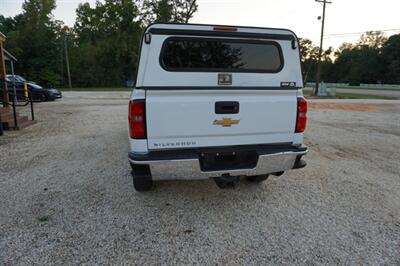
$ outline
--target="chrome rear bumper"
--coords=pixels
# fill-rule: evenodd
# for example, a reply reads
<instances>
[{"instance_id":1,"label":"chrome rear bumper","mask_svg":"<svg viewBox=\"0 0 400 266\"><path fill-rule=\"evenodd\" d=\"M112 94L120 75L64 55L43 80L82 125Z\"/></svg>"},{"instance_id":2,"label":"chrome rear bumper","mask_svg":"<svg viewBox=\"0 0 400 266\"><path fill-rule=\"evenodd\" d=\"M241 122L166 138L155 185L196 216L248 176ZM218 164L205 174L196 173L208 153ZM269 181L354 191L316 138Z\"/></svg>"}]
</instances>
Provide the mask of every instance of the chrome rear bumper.
<instances>
[{"instance_id":1,"label":"chrome rear bumper","mask_svg":"<svg viewBox=\"0 0 400 266\"><path fill-rule=\"evenodd\" d=\"M229 174L233 176L240 176L244 175L247 176L269 174L288 170L296 168L301 168L306 165L299 166L300 158L308 152L308 150L304 148L302 150L296 151L294 150L263 154L259 154L257 163L255 167L250 169L219 170L217 171L202 171L199 160L198 158L194 158L186 159L182 158L176 159L148 160L135 160L135 157L130 155L129 161L134 164L140 164L149 165L150 170L153 180L187 180L206 179L220 176L224 174Z\"/></svg>"}]
</instances>

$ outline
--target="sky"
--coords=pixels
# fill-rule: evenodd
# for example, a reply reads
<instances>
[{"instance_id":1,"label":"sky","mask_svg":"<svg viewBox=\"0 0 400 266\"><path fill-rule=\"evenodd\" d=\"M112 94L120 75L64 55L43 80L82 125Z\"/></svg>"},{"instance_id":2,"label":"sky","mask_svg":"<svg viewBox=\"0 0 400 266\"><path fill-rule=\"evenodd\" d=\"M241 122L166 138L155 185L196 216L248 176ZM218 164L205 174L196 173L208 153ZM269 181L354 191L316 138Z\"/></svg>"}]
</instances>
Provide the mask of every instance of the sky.
<instances>
[{"instance_id":1,"label":"sky","mask_svg":"<svg viewBox=\"0 0 400 266\"><path fill-rule=\"evenodd\" d=\"M198 0L199 9L190 22L197 23L268 27L287 28L295 31L299 37L311 39L315 44L319 45L321 21L316 18L322 15L322 5L314 0ZM327 4L325 28L324 49L330 46L337 47L344 42L357 42L362 32L373 30L384 30L388 36L400 33L400 0L330 0L333 4ZM88 2L93 6L96 0L57 0L57 7L54 13L55 18L63 21L68 25L73 26L75 19L75 11L79 3ZM24 0L0 0L0 14L6 16L13 16L21 12L21 6Z\"/></svg>"}]
</instances>

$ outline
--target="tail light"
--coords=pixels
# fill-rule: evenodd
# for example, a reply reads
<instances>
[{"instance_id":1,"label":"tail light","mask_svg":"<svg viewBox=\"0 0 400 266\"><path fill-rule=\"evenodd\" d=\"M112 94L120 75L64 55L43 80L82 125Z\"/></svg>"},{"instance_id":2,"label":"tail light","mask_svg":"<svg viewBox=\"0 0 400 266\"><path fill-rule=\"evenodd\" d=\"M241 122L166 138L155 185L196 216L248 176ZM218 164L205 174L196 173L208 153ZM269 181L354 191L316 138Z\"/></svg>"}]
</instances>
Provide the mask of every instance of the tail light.
<instances>
[{"instance_id":1,"label":"tail light","mask_svg":"<svg viewBox=\"0 0 400 266\"><path fill-rule=\"evenodd\" d=\"M145 101L143 100L134 100L129 102L129 121L130 137L134 139L145 139L146 137L146 127L145 106Z\"/></svg>"},{"instance_id":2,"label":"tail light","mask_svg":"<svg viewBox=\"0 0 400 266\"><path fill-rule=\"evenodd\" d=\"M297 98L297 111L296 128L295 132L297 133L301 133L305 131L306 127L307 115L307 101L303 98Z\"/></svg>"}]
</instances>

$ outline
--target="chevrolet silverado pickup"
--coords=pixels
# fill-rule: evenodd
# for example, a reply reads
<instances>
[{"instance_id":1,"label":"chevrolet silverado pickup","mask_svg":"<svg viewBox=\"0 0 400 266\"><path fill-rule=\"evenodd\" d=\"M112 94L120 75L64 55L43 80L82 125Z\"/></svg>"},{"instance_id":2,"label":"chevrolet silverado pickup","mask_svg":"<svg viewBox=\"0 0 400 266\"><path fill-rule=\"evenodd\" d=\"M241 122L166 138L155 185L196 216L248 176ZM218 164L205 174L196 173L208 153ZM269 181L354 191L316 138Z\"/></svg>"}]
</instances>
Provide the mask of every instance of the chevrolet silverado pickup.
<instances>
[{"instance_id":1,"label":"chevrolet silverado pickup","mask_svg":"<svg viewBox=\"0 0 400 266\"><path fill-rule=\"evenodd\" d=\"M145 29L141 42L135 87L131 93L129 105L129 161L131 165L134 186L137 191L150 190L154 180L185 180L213 178L221 188L238 183L240 177L245 177L248 181L259 182L265 180L270 174L278 176L288 170L302 168L307 164L302 158L307 152L307 148L303 145L303 134L306 124L307 103L303 96L303 86L298 39L292 31L284 29L191 24L152 24Z\"/></svg>"}]
</instances>

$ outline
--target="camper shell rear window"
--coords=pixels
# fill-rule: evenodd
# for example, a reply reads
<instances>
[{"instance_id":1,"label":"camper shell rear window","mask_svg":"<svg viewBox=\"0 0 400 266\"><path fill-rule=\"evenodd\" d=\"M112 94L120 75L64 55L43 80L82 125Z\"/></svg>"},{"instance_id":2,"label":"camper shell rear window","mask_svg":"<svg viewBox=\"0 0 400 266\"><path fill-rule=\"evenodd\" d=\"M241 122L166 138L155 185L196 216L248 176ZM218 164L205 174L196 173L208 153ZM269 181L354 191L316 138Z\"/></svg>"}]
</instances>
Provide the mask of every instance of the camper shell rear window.
<instances>
[{"instance_id":1,"label":"camper shell rear window","mask_svg":"<svg viewBox=\"0 0 400 266\"><path fill-rule=\"evenodd\" d=\"M236 39L210 38L199 37L170 37L165 40L162 47L160 57L160 63L163 68L168 71L189 72L237 72L260 73L277 73L282 70L284 63L281 46L276 42L271 41Z\"/></svg>"}]
</instances>

